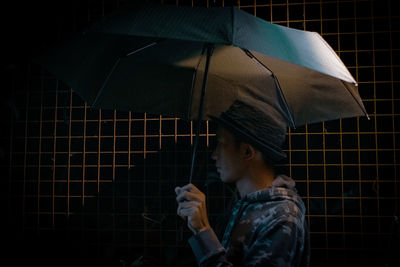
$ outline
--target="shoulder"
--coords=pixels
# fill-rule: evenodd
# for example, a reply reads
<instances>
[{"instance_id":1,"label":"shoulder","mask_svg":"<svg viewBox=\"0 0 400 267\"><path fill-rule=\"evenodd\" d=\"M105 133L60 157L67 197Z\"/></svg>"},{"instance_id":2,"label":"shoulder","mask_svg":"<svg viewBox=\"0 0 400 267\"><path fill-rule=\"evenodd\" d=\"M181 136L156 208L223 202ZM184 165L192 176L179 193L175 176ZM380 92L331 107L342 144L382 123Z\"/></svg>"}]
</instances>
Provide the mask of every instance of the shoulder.
<instances>
[{"instance_id":1,"label":"shoulder","mask_svg":"<svg viewBox=\"0 0 400 267\"><path fill-rule=\"evenodd\" d=\"M293 230L302 231L304 227L304 222L305 218L304 214L300 208L298 207L296 203L290 200L283 199L278 201L268 202L264 202L254 203L251 208L249 215L252 219L254 229L258 230L255 232L270 230L278 228L287 229L289 228Z\"/></svg>"},{"instance_id":2,"label":"shoulder","mask_svg":"<svg viewBox=\"0 0 400 267\"><path fill-rule=\"evenodd\" d=\"M284 199L286 200L276 201L278 202L274 204L272 208L274 213L274 217L275 217L281 220L287 220L291 221L296 220L303 220L304 216L304 212L302 210L294 201Z\"/></svg>"},{"instance_id":3,"label":"shoulder","mask_svg":"<svg viewBox=\"0 0 400 267\"><path fill-rule=\"evenodd\" d=\"M282 199L277 201L272 201L260 202L252 203L249 208L249 212L256 216L266 216L270 219L275 218L290 218L294 217L300 219L304 217L302 209L293 201L289 199Z\"/></svg>"}]
</instances>

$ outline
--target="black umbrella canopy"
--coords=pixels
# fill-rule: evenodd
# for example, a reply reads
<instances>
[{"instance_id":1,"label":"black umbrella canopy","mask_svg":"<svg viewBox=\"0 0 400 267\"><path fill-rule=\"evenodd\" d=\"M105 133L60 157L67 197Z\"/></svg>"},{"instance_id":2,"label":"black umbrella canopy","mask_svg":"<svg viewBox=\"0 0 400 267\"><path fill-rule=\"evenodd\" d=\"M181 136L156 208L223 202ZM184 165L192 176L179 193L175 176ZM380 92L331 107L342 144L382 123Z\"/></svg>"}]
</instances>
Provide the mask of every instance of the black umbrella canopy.
<instances>
[{"instance_id":1,"label":"black umbrella canopy","mask_svg":"<svg viewBox=\"0 0 400 267\"><path fill-rule=\"evenodd\" d=\"M226 110L237 99L256 107L292 127L309 123L355 116L367 115L357 90L357 84L337 55L318 33L297 30L269 23L236 8L198 8L161 5L145 5L139 9L127 7L97 23L68 42L59 45L38 60L64 81L94 108L128 110L176 116L185 119L198 119L190 177L191 181L199 136L200 121L210 115L217 115Z\"/></svg>"},{"instance_id":2,"label":"black umbrella canopy","mask_svg":"<svg viewBox=\"0 0 400 267\"><path fill-rule=\"evenodd\" d=\"M54 49L40 60L59 77L65 81L94 108L131 110L176 116L186 119L198 118L200 112L204 120L207 114L216 115L227 109L235 99L246 99L268 112L274 112L285 120L288 126L296 126L314 122L354 116L367 115L357 91L357 86L350 73L327 43L316 33L296 30L269 23L233 7L223 8L204 8L180 7L164 5L145 5L141 8L127 7L97 23L73 40ZM209 67L206 73L207 48L211 44L215 49L209 60ZM203 84L208 91L204 94L204 106L199 113ZM207 87L203 82L207 76Z\"/></svg>"}]
</instances>

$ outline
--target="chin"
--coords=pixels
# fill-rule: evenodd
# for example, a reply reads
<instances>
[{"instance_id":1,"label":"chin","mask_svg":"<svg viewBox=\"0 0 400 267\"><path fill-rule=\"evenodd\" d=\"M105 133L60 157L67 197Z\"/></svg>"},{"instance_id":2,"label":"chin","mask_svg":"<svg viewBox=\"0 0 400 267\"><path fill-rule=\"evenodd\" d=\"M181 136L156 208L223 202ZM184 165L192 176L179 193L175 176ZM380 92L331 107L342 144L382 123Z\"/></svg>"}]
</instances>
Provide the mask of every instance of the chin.
<instances>
[{"instance_id":1,"label":"chin","mask_svg":"<svg viewBox=\"0 0 400 267\"><path fill-rule=\"evenodd\" d=\"M220 176L220 180L224 183L228 183L230 181L227 181L224 177Z\"/></svg>"},{"instance_id":2,"label":"chin","mask_svg":"<svg viewBox=\"0 0 400 267\"><path fill-rule=\"evenodd\" d=\"M225 175L224 174L220 174L220 178L223 183L234 183L236 180L235 181L234 177Z\"/></svg>"}]
</instances>

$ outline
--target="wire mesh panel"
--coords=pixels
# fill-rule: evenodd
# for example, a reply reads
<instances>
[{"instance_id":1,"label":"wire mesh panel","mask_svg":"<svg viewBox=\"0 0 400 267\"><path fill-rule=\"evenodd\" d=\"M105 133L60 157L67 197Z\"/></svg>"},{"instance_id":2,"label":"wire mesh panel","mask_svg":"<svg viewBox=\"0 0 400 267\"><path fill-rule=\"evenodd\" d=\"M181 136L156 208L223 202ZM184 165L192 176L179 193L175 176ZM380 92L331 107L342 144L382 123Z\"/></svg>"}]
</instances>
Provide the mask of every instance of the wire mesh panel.
<instances>
[{"instance_id":1,"label":"wire mesh panel","mask_svg":"<svg viewBox=\"0 0 400 267\"><path fill-rule=\"evenodd\" d=\"M193 123L176 118L150 114L113 110L97 110L89 106L68 86L41 67L27 60L14 62L12 57L10 63L3 68L4 86L12 92L5 95L2 107L4 118L1 143L2 201L7 211L7 224L2 228L8 233L9 257L24 263L97 266L129 266L131 262L171 266L195 266L193 256L187 242L190 232L177 215L174 188L187 183L195 131ZM293 177L307 208L307 219L310 229L312 266L395 266L400 263L395 257L399 247L398 205L399 201L398 163L399 151L399 71L398 14L394 11L394 1L285 1L175 1L160 1L165 4L213 7L234 5L249 13L271 22L297 29L319 32L333 48L358 82L360 95L370 117L343 119L307 125L289 130L285 144L288 160L277 166L279 170ZM200 146L193 183L206 193L210 221L220 235L224 227L224 221L233 193L231 186L222 184L217 177L210 155L215 141L215 124L205 121L201 126ZM40 46L47 46L80 30L127 3L124 1L66 1L58 7L43 5L51 8L47 15L56 21L56 26L48 24L41 25L42 41Z\"/></svg>"}]
</instances>

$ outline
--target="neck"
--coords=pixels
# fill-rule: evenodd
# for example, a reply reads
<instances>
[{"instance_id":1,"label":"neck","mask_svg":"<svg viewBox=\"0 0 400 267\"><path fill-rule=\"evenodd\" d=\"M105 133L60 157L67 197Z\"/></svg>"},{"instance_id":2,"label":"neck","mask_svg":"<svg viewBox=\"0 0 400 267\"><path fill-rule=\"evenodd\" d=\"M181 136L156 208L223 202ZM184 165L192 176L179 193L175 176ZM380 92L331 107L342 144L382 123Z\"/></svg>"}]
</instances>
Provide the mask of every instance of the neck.
<instances>
[{"instance_id":1,"label":"neck","mask_svg":"<svg viewBox=\"0 0 400 267\"><path fill-rule=\"evenodd\" d=\"M247 173L240 179L235 182L236 186L239 192L241 199L248 194L256 191L270 187L275 177L275 172L264 165L262 166L250 167Z\"/></svg>"}]
</instances>

